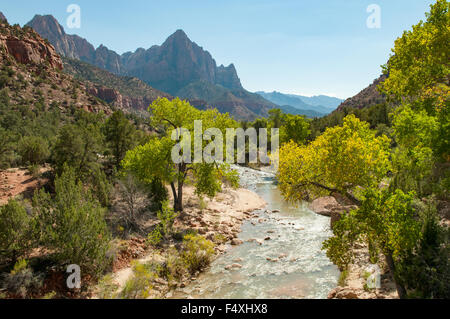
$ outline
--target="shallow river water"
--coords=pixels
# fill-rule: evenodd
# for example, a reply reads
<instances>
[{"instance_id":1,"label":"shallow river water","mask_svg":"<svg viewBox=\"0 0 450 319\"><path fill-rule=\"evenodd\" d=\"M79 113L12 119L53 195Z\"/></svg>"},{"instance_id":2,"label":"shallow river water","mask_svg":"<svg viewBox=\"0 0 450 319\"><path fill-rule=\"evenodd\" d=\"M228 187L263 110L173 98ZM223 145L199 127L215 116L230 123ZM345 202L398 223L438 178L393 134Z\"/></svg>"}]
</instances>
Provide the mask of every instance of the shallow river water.
<instances>
[{"instance_id":1,"label":"shallow river water","mask_svg":"<svg viewBox=\"0 0 450 319\"><path fill-rule=\"evenodd\" d=\"M337 267L332 264L321 249L322 242L331 235L329 218L318 215L309 210L305 205L296 207L284 201L275 183L274 175L240 167L233 167L239 171L241 178L241 185L255 192L269 203L265 210L257 211L258 217L244 222L239 239L243 240L244 244L230 249L213 262L211 268L204 273L194 282L175 294L174 297L183 298L189 297L214 299L293 298L326 298L329 291L336 287L339 274ZM236 263L242 265L241 269L226 270L225 267ZM261 244L247 241L257 239ZM275 210L280 212L271 213ZM272 239L263 240L268 237Z\"/></svg>"}]
</instances>

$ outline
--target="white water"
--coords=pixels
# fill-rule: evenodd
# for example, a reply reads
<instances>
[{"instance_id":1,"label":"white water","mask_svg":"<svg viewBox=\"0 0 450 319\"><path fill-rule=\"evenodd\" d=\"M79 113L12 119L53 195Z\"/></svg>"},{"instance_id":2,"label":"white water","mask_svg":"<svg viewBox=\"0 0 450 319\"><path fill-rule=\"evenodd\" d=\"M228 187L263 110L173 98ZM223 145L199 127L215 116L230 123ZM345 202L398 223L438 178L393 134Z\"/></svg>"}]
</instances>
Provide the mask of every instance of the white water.
<instances>
[{"instance_id":1,"label":"white water","mask_svg":"<svg viewBox=\"0 0 450 319\"><path fill-rule=\"evenodd\" d=\"M325 298L330 290L336 286L339 275L337 267L332 264L321 249L322 242L331 235L329 218L315 214L304 206L296 207L285 202L275 184L273 175L249 169L238 167L234 167L241 174L241 185L255 192L267 201L268 205L267 211L279 210L279 213L269 213L265 210L258 211L258 217L244 223L239 238L244 241L243 245L231 248L226 253L215 260L210 269L200 276L196 281L180 291L176 292L174 296L180 298L186 297L216 299L293 298ZM242 265L242 269L225 270L225 267L236 263ZM261 246L254 242L246 242L250 239L257 239L263 242ZM276 262L268 261L267 258L277 259L281 255L287 255ZM271 240L265 241L265 237L271 237ZM265 221L258 222L261 218Z\"/></svg>"}]
</instances>

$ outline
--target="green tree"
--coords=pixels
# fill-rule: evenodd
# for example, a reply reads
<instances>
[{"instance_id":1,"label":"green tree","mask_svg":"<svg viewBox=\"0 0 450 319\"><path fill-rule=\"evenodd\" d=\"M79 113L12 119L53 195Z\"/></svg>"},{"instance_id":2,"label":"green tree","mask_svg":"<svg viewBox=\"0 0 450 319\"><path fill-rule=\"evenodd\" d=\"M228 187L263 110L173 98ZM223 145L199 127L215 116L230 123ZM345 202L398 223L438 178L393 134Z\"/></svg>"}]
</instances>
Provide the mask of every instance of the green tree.
<instances>
[{"instance_id":1,"label":"green tree","mask_svg":"<svg viewBox=\"0 0 450 319\"><path fill-rule=\"evenodd\" d=\"M23 164L41 164L45 162L49 158L50 154L49 147L47 141L41 137L35 136L27 136L23 137L19 143L18 152L21 157Z\"/></svg>"},{"instance_id":2,"label":"green tree","mask_svg":"<svg viewBox=\"0 0 450 319\"><path fill-rule=\"evenodd\" d=\"M357 119L353 114L344 119L344 125L328 129L313 142L306 146L300 146L292 142L284 145L280 151L280 162L278 176L280 189L284 197L288 200L294 201L306 199L336 192L357 204L360 204L354 193L361 187L365 188L378 184L390 168L389 155L389 139L385 136L376 137L376 132L370 129L368 124Z\"/></svg>"},{"instance_id":3,"label":"green tree","mask_svg":"<svg viewBox=\"0 0 450 319\"><path fill-rule=\"evenodd\" d=\"M77 177L84 181L88 178L92 171L99 168L98 155L102 151L101 142L101 135L97 126L90 124L85 125L81 124L77 125L69 124L62 127L59 134L53 150L52 158L55 170L57 174L61 175L65 164L74 168Z\"/></svg>"},{"instance_id":4,"label":"green tree","mask_svg":"<svg viewBox=\"0 0 450 319\"><path fill-rule=\"evenodd\" d=\"M412 30L404 32L403 36L396 40L393 52L388 62L384 67L384 72L390 76L379 88L397 104L401 102L415 110L425 110L428 116L435 117L438 125L437 137L433 144L433 154L438 158L448 162L450 145L450 114L450 93L449 84L450 52L447 47L450 40L450 3L446 0L438 0L431 7L430 12L426 14L427 19L413 26Z\"/></svg>"},{"instance_id":5,"label":"green tree","mask_svg":"<svg viewBox=\"0 0 450 319\"><path fill-rule=\"evenodd\" d=\"M31 215L30 217L24 207L18 202L14 200L10 200L7 205L0 207L0 254L13 262L16 262L18 258L22 256L32 247L33 237L33 219Z\"/></svg>"},{"instance_id":6,"label":"green tree","mask_svg":"<svg viewBox=\"0 0 450 319\"><path fill-rule=\"evenodd\" d=\"M306 139L311 133L310 129L310 125L304 116L287 114L283 118L283 123L280 129L280 143L283 144L292 141L298 144L302 144L305 143Z\"/></svg>"},{"instance_id":7,"label":"green tree","mask_svg":"<svg viewBox=\"0 0 450 319\"><path fill-rule=\"evenodd\" d=\"M105 210L86 188L76 179L75 171L72 167L65 166L61 175L55 179L55 194L53 198L43 190L36 193L33 199L33 205L35 213L39 221L39 228L43 244L55 252L55 258L61 265L76 264L80 266L84 273L99 275L107 266L109 261L106 254L109 247L109 241L110 237L104 217Z\"/></svg>"},{"instance_id":8,"label":"green tree","mask_svg":"<svg viewBox=\"0 0 450 319\"><path fill-rule=\"evenodd\" d=\"M136 142L136 130L132 123L128 120L122 111L117 111L112 114L110 118L108 118L105 124L104 129L106 140L111 150L114 157L114 164L118 167L125 156L127 151L135 147L137 143Z\"/></svg>"},{"instance_id":9,"label":"green tree","mask_svg":"<svg viewBox=\"0 0 450 319\"><path fill-rule=\"evenodd\" d=\"M197 193L202 194L207 190L207 195L212 196L218 191L215 175L217 169L228 169L216 163L211 170L211 165L205 162L193 163L195 149L194 144L194 120L202 120L202 135L208 128L218 128L224 135L226 128L237 128L237 123L226 114L221 114L216 110L200 111L191 106L188 102L177 99L170 101L166 99L158 99L149 107L153 115L151 119L153 126L160 129L162 138L156 138L146 144L128 152L122 164L125 171L129 171L145 182L149 184L156 179L162 182L169 183L174 197L174 210L178 212L183 210L183 189L191 171L194 178L201 176L202 183L197 183ZM172 151L177 143L171 139L173 135L181 137L180 144L188 145L191 153L183 154L179 163L174 163L172 159ZM188 130L189 139L179 135L180 128ZM206 141L202 141L202 147L207 145ZM205 185L204 182L213 184Z\"/></svg>"},{"instance_id":10,"label":"green tree","mask_svg":"<svg viewBox=\"0 0 450 319\"><path fill-rule=\"evenodd\" d=\"M402 260L402 255L412 252L421 237L420 224L416 218L416 213L413 207L414 194L406 194L399 190L392 194L389 190L380 190L373 188L368 188L365 192L361 207L343 216L341 220L334 226L334 236L324 242L323 248L327 250L327 255L333 263L339 266L342 271L353 261L352 249L356 243L363 242L368 245L371 256L376 256L380 253L384 254L388 266L394 277L398 293L400 298L404 298L408 295L405 286L399 277L397 266Z\"/></svg>"}]
</instances>

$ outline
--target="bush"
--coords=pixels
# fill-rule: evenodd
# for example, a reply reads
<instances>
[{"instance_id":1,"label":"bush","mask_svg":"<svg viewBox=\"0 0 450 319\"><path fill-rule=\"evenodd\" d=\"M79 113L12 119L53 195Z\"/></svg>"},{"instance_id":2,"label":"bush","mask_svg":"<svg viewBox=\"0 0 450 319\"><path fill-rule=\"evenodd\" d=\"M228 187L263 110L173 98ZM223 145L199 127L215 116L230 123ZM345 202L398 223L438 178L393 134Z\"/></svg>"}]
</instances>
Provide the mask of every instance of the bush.
<instances>
[{"instance_id":1,"label":"bush","mask_svg":"<svg viewBox=\"0 0 450 319\"><path fill-rule=\"evenodd\" d=\"M43 285L43 275L38 275L34 273L32 269L28 267L28 264L26 260L19 260L15 265L13 270L9 273L2 275L1 282L1 287L14 297L27 298L33 297L33 295L38 293L40 289Z\"/></svg>"},{"instance_id":2,"label":"bush","mask_svg":"<svg viewBox=\"0 0 450 319\"><path fill-rule=\"evenodd\" d=\"M103 207L110 207L111 194L112 190L112 185L107 178L106 174L98 168L93 170L90 180L92 187L93 194Z\"/></svg>"},{"instance_id":3,"label":"bush","mask_svg":"<svg viewBox=\"0 0 450 319\"><path fill-rule=\"evenodd\" d=\"M183 250L181 256L186 267L190 272L192 274L203 269L208 266L211 262L214 254L214 244L210 241L199 235L188 234L184 237L183 242Z\"/></svg>"},{"instance_id":4,"label":"bush","mask_svg":"<svg viewBox=\"0 0 450 319\"><path fill-rule=\"evenodd\" d=\"M75 173L79 180L85 181L91 176L93 171L99 167L98 156L101 152L101 138L99 130L95 125L89 124L85 124L85 126L77 125L65 125L60 131L52 153L52 159L53 165L57 174L61 174L65 164L76 169Z\"/></svg>"},{"instance_id":5,"label":"bush","mask_svg":"<svg viewBox=\"0 0 450 319\"><path fill-rule=\"evenodd\" d=\"M173 208L169 207L169 202L164 202L162 208L157 213L157 218L159 219L160 223L154 228L152 232L148 234L148 241L150 245L156 246L160 245L163 239L168 239L173 233L173 224L175 219L178 214L174 212Z\"/></svg>"},{"instance_id":6,"label":"bush","mask_svg":"<svg viewBox=\"0 0 450 319\"><path fill-rule=\"evenodd\" d=\"M124 299L147 299L150 295L153 288L152 281L157 278L157 275L152 271L148 265L141 264L136 262L133 270L134 274L133 278L129 279L126 283L123 289L120 294L120 297Z\"/></svg>"},{"instance_id":7,"label":"bush","mask_svg":"<svg viewBox=\"0 0 450 319\"><path fill-rule=\"evenodd\" d=\"M32 136L26 136L19 142L18 152L22 159L22 164L41 164L45 162L48 158L50 154L49 148L48 144L46 140L40 137Z\"/></svg>"},{"instance_id":8,"label":"bush","mask_svg":"<svg viewBox=\"0 0 450 319\"><path fill-rule=\"evenodd\" d=\"M33 219L28 215L26 210L21 204L14 200L10 200L7 205L0 208L0 253L9 260L16 261L18 257L22 256L29 250L32 245L32 241L33 237L32 233L33 227Z\"/></svg>"},{"instance_id":9,"label":"bush","mask_svg":"<svg viewBox=\"0 0 450 319\"><path fill-rule=\"evenodd\" d=\"M38 217L43 241L47 247L54 250L56 261L62 265L73 264L79 265L83 272L94 275L100 274L108 265L110 261L107 255L110 236L104 218L104 209L92 195L80 182L76 182L74 171L66 166L62 175L56 178L55 183L56 196L52 198L42 190L34 195L33 204Z\"/></svg>"},{"instance_id":10,"label":"bush","mask_svg":"<svg viewBox=\"0 0 450 319\"><path fill-rule=\"evenodd\" d=\"M173 280L180 282L186 273L186 266L178 251L173 246L168 250L166 261L159 267L158 272L159 276L166 278L169 283Z\"/></svg>"},{"instance_id":11,"label":"bush","mask_svg":"<svg viewBox=\"0 0 450 319\"><path fill-rule=\"evenodd\" d=\"M141 182L131 174L122 177L118 182L118 194L120 198L115 208L115 210L119 211L119 216L125 227L129 229L139 229L139 225L137 223L137 219L142 210L149 205L149 199L148 197L149 191L147 186Z\"/></svg>"}]
</instances>

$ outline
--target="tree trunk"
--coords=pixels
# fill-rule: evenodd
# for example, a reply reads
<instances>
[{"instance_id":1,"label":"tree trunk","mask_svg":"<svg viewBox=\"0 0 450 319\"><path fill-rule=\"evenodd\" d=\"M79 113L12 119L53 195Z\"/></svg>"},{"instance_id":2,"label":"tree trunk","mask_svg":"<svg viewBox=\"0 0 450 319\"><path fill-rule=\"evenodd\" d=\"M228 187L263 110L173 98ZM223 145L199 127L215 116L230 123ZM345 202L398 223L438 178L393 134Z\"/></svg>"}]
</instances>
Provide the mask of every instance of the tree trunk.
<instances>
[{"instance_id":1,"label":"tree trunk","mask_svg":"<svg viewBox=\"0 0 450 319\"><path fill-rule=\"evenodd\" d=\"M387 254L385 254L386 260L387 263L390 271L394 279L399 298L402 299L406 299L407 295L407 293L405 287L397 281L396 277L395 268L395 264L391 253Z\"/></svg>"},{"instance_id":2,"label":"tree trunk","mask_svg":"<svg viewBox=\"0 0 450 319\"><path fill-rule=\"evenodd\" d=\"M184 182L180 181L178 183L178 194L177 199L175 202L174 208L175 212L182 212L183 210L183 183Z\"/></svg>"}]
</instances>

